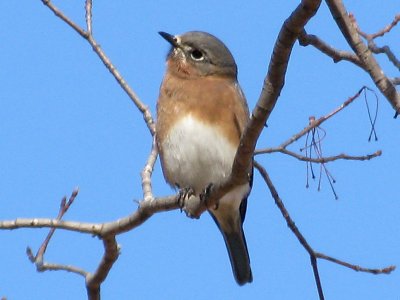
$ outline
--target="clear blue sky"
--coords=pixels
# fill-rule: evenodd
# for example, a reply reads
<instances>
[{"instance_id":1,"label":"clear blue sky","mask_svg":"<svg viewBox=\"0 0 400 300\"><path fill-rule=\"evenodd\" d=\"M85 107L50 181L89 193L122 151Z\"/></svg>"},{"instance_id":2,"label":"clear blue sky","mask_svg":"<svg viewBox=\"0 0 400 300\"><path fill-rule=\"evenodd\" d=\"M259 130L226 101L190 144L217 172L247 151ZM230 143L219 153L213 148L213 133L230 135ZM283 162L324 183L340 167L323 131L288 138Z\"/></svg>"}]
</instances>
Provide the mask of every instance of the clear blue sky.
<instances>
[{"instance_id":1,"label":"clear blue sky","mask_svg":"<svg viewBox=\"0 0 400 300\"><path fill-rule=\"evenodd\" d=\"M0 1L0 219L14 219L18 217L56 217L61 197L79 185L80 194L65 219L92 222L112 221L136 210L135 200L141 199L140 173L151 146L151 139L139 113L84 40L57 18L38 0L20 2ZM200 220L191 220L178 211L158 214L139 228L118 237L121 255L102 288L103 299L318 299L308 255L287 227L265 185L256 172L253 191L249 199L245 229L255 282L243 287L237 286L233 278L223 240L211 218L205 213ZM306 164L278 154L258 158L267 169L296 224L316 250L350 262L368 267L382 267L400 262L398 171L400 167L399 120L393 120L393 110L379 93L378 142L368 142L369 126L363 99L359 99L342 114L322 125L327 132L323 147L327 156L343 152L360 156L382 148L383 156L370 162L338 161L327 166L338 182L334 185L340 199L335 201L325 177L319 193L315 182L306 190ZM93 18L95 38L131 86L154 113L168 45L156 32L160 30L176 34L195 29L210 32L221 38L231 50L239 66L239 80L252 110L259 95L275 39L284 20L299 1L250 1L246 3L204 0L196 2L178 1L134 1L94 2ZM312 48L304 48L295 44L282 95L258 144L260 148L276 145L303 128L311 115L321 116L331 111L365 84L375 89L368 75L349 63L333 64L331 60ZM24 254L27 244L36 250L49 230L0 231L0 295L14 300L31 299L86 299L83 278L62 272L37 273ZM356 272L321 260L320 273L326 299L400 299L400 273L376 276ZM87 235L57 231L48 249L46 261L77 265L93 272L102 254L102 242ZM346 1L365 31L373 32L390 22L398 11L395 1ZM307 27L308 32L318 35L336 47L348 49L324 3L317 16ZM80 24L84 24L83 1L59 1L63 10ZM158 196L174 193L163 179L158 162L153 179L154 192ZM377 41L381 44L388 42L400 56L398 27L386 38ZM398 76L398 72L381 57L380 61L389 76ZM296 151L305 144L303 139L291 148Z\"/></svg>"}]
</instances>

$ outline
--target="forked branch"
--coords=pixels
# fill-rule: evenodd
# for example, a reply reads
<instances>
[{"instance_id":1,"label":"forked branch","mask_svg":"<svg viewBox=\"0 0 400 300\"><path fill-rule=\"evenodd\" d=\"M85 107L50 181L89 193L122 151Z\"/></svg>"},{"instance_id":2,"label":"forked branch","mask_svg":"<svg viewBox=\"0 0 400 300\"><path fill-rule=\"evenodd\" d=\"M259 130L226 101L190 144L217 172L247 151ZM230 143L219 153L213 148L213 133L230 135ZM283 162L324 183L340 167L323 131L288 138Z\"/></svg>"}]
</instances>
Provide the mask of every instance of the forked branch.
<instances>
[{"instance_id":1,"label":"forked branch","mask_svg":"<svg viewBox=\"0 0 400 300\"><path fill-rule=\"evenodd\" d=\"M265 168L255 161L254 165L266 183L275 202L286 222L288 226L303 247L309 254L313 270L317 288L320 300L324 300L324 296L317 263L317 259L324 259L343 266L347 267L356 271L364 272L374 274L388 274L395 270L395 266L390 266L383 268L375 269L362 267L337 259L315 251L308 242L306 238L302 234L291 217L289 213L283 203Z\"/></svg>"}]
</instances>

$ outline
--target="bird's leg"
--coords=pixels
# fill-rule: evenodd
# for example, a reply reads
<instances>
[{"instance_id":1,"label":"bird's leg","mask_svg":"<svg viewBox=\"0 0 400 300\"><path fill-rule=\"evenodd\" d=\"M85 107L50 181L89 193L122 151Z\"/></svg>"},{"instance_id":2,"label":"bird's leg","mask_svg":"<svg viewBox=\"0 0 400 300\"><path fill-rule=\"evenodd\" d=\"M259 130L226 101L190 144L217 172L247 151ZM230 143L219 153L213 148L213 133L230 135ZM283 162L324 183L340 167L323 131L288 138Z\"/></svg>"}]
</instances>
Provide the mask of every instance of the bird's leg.
<instances>
[{"instance_id":1,"label":"bird's leg","mask_svg":"<svg viewBox=\"0 0 400 300\"><path fill-rule=\"evenodd\" d=\"M208 204L207 201L213 189L214 185L213 183L209 183L207 186L200 195L200 200L205 203L208 208ZM217 200L213 209L215 210L218 209L218 204L219 206L218 200Z\"/></svg>"}]
</instances>

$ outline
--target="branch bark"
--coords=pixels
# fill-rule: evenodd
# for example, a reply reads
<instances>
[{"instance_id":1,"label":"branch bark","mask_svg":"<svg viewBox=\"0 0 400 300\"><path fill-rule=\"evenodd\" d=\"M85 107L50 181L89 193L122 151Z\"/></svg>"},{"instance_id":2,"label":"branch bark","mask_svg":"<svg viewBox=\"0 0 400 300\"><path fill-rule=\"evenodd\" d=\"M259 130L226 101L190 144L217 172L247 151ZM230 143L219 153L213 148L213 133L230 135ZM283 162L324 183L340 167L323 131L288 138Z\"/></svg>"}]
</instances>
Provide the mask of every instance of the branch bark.
<instances>
[{"instance_id":1,"label":"branch bark","mask_svg":"<svg viewBox=\"0 0 400 300\"><path fill-rule=\"evenodd\" d=\"M353 25L345 8L341 0L325 0L328 6L334 19L346 40L361 61L365 67L365 69L381 92L387 99L389 101L396 112L396 117L400 110L400 96L395 87L389 78L385 76L381 68L371 52L361 39L356 29Z\"/></svg>"},{"instance_id":2,"label":"branch bark","mask_svg":"<svg viewBox=\"0 0 400 300\"><path fill-rule=\"evenodd\" d=\"M335 63L342 61L342 60L351 62L359 67L364 68L364 66L358 57L354 53L342 50L336 49L331 46L317 36L312 34L308 34L304 29L299 36L299 44L302 46L306 46L311 45L325 54L332 58Z\"/></svg>"}]
</instances>

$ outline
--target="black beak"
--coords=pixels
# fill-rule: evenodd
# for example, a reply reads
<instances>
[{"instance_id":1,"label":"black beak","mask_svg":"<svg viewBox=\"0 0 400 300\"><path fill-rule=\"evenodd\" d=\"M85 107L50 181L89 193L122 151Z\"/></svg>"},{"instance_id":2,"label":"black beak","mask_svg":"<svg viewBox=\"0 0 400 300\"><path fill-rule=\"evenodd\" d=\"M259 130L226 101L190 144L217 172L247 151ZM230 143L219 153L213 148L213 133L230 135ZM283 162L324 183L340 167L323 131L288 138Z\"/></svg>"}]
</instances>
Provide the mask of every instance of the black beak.
<instances>
[{"instance_id":1,"label":"black beak","mask_svg":"<svg viewBox=\"0 0 400 300\"><path fill-rule=\"evenodd\" d=\"M159 31L161 32L158 32L164 39L170 43L173 47L178 48L179 46L179 45L175 36L165 32Z\"/></svg>"}]
</instances>

